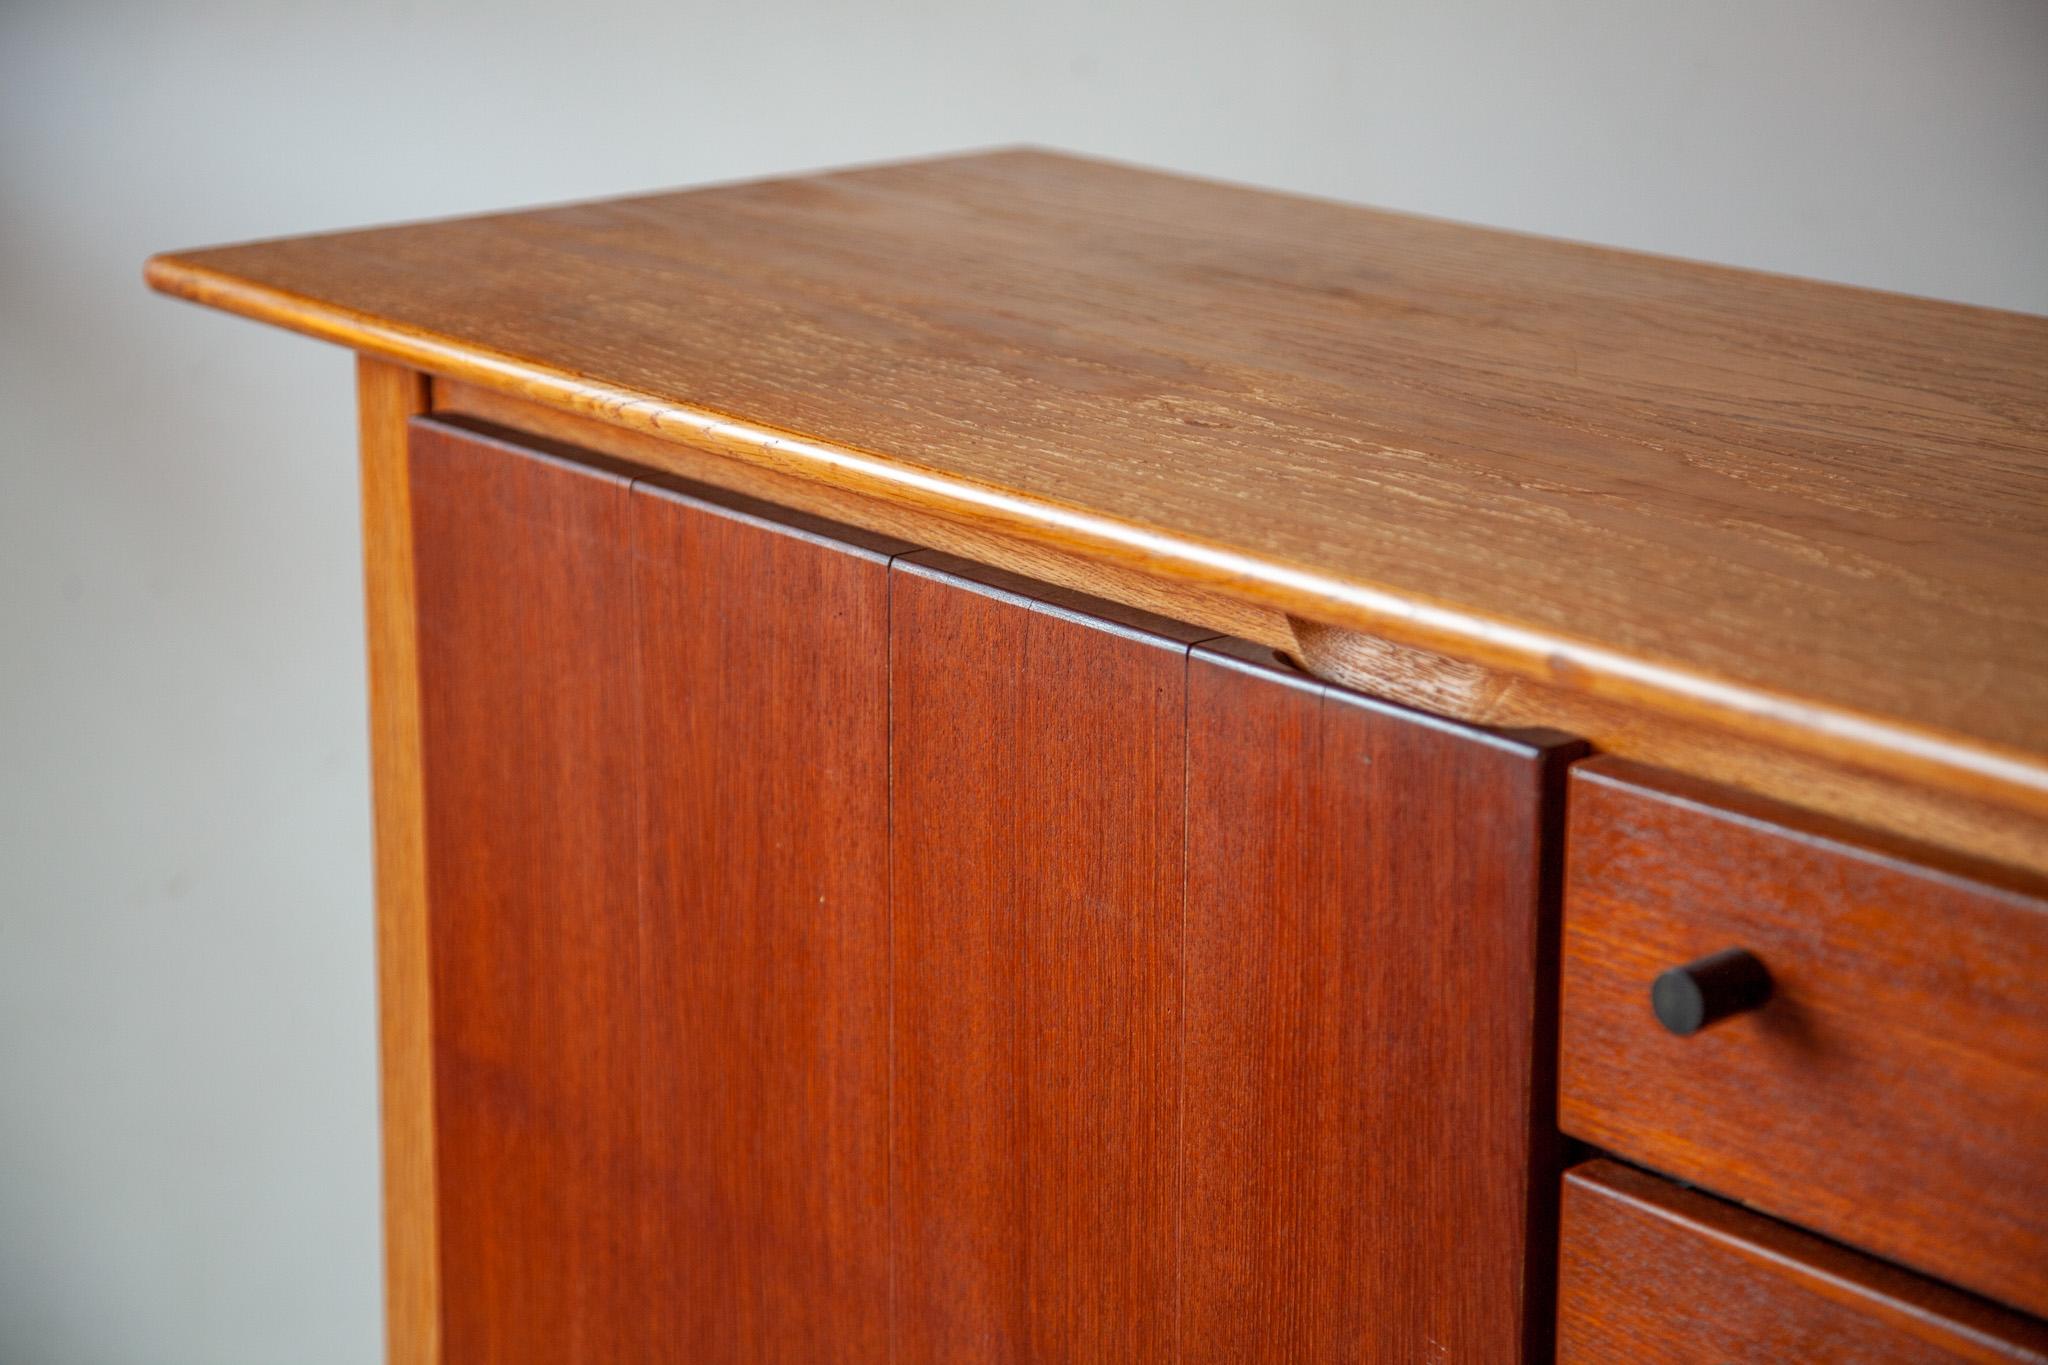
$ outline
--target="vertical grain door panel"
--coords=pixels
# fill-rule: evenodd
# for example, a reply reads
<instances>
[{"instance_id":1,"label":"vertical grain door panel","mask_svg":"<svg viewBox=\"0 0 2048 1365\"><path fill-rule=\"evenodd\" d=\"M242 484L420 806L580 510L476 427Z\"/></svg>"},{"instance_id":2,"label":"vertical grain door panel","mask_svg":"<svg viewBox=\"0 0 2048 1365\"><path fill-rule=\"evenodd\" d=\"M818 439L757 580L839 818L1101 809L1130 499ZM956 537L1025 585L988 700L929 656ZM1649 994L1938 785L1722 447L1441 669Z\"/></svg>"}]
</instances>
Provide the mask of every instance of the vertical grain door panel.
<instances>
[{"instance_id":1,"label":"vertical grain door panel","mask_svg":"<svg viewBox=\"0 0 2048 1365\"><path fill-rule=\"evenodd\" d=\"M645 682L646 1002L642 1017L647 1195L644 1224L659 1359L682 1361L884 1361L888 1344L888 555L900 547L845 531L837 540L723 499L713 502L641 486L634 497L635 570Z\"/></svg>"},{"instance_id":2,"label":"vertical grain door panel","mask_svg":"<svg viewBox=\"0 0 2048 1365\"><path fill-rule=\"evenodd\" d=\"M629 556L628 488L623 479L417 418L411 440L430 957L444 1352L450 1363L642 1359L646 1299L634 1233L638 1203L635 1057L638 1041L639 760L633 744L639 706Z\"/></svg>"},{"instance_id":3,"label":"vertical grain door panel","mask_svg":"<svg viewBox=\"0 0 2048 1365\"><path fill-rule=\"evenodd\" d=\"M1184 1360L1479 1361L1543 1355L1550 1318L1545 1264L1554 1207L1549 1001L1538 986L1554 953L1555 897L1544 852L1563 764L1580 746L1552 735L1508 737L1443 722L1318 684L1272 661L1270 652L1235 643L1197 648L1190 666L1182 1303Z\"/></svg>"},{"instance_id":4,"label":"vertical grain door panel","mask_svg":"<svg viewBox=\"0 0 2048 1365\"><path fill-rule=\"evenodd\" d=\"M1552 882L1544 848L1562 743L1451 726L1321 686L1232 641L1197 648L1197 630L719 495L661 490L431 420L416 421L413 452L444 1328L448 1361L1513 1359L1544 1324L1543 1255L1555 1189L1545 1057Z\"/></svg>"},{"instance_id":5,"label":"vertical grain door panel","mask_svg":"<svg viewBox=\"0 0 2048 1365\"><path fill-rule=\"evenodd\" d=\"M1049 607L1046 590L937 556L918 555L895 566L892 635L894 1102L892 1185L896 1239L896 1360L901 1361L1166 1361L1174 1356L1185 656L1192 630L1130 616L1119 623Z\"/></svg>"}]
</instances>

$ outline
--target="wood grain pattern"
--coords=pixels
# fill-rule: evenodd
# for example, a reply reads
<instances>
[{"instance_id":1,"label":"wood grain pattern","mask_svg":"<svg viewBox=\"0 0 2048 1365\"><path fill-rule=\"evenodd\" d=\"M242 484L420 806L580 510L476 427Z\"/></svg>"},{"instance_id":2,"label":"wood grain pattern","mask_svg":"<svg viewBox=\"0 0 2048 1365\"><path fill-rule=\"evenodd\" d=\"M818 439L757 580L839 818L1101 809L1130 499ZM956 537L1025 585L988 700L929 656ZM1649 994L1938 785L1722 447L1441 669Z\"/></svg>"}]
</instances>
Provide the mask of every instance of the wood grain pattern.
<instances>
[{"instance_id":1,"label":"wood grain pattern","mask_svg":"<svg viewBox=\"0 0 2048 1365\"><path fill-rule=\"evenodd\" d=\"M967 559L1049 585L1284 648L1293 635L1284 614L1182 579L1079 556L929 508L856 493L794 473L773 469L469 383L447 380L434 385L434 410L514 430L530 432L630 463L654 474L678 477Z\"/></svg>"},{"instance_id":2,"label":"wood grain pattern","mask_svg":"<svg viewBox=\"0 0 2048 1365\"><path fill-rule=\"evenodd\" d=\"M2048 817L1855 768L1707 726L1274 611L1156 572L1079 557L945 516L939 511L871 498L457 380L434 385L434 410L565 441L645 468L685 477L953 554L1043 582L1273 647L1319 677L1382 698L1492 728L1551 728L1582 737L1605 752L1671 768L1893 832L1909 834L2048 875Z\"/></svg>"},{"instance_id":3,"label":"wood grain pattern","mask_svg":"<svg viewBox=\"0 0 2048 1365\"><path fill-rule=\"evenodd\" d=\"M1548 974L1555 952L1556 880L1545 875L1545 813L1561 814L1561 765L1583 747L1557 736L1496 736L1325 687L1273 661L1270 653L1237 643L1198 647L1190 672L1182 1349L1186 1360L1502 1360L1542 1357L1550 1333L1548 1259L1556 1181Z\"/></svg>"},{"instance_id":4,"label":"wood grain pattern","mask_svg":"<svg viewBox=\"0 0 2048 1365\"><path fill-rule=\"evenodd\" d=\"M2048 818L2023 810L1872 772L1651 711L1296 618L1288 623L1295 645L1288 652L1319 677L1438 714L1490 727L1546 727L1579 736L1601 751L1745 790L1874 829L1945 845L1951 849L2048 876Z\"/></svg>"},{"instance_id":5,"label":"wood grain pattern","mask_svg":"<svg viewBox=\"0 0 2048 1365\"><path fill-rule=\"evenodd\" d=\"M642 487L634 494L633 557L645 685L646 995L640 1021L647 1197L642 1220L658 1361L886 1361L889 1311L888 557L909 547L841 531L828 538L765 509Z\"/></svg>"},{"instance_id":6,"label":"wood grain pattern","mask_svg":"<svg viewBox=\"0 0 2048 1365\"><path fill-rule=\"evenodd\" d=\"M411 457L431 951L442 1329L446 1359L462 1364L650 1359L643 1331L651 1313L635 1230L640 1202L636 1020L642 1007L639 936L641 764L631 741L639 708L626 481L415 418Z\"/></svg>"},{"instance_id":7,"label":"wood grain pattern","mask_svg":"<svg viewBox=\"0 0 2048 1365\"><path fill-rule=\"evenodd\" d=\"M1619 1154L2032 1312L2048 1313L2048 952L2048 883L1858 831L1616 759L1581 764L1572 783L1562 1004L1562 1121L1565 1131ZM1648 1009L1649 982L1662 970L1737 946L1760 956L1776 983L1771 1003L1685 1039L1666 1034Z\"/></svg>"},{"instance_id":8,"label":"wood grain pattern","mask_svg":"<svg viewBox=\"0 0 2048 1365\"><path fill-rule=\"evenodd\" d=\"M1195 633L1162 621L1116 627L1013 592L1007 576L924 553L895 562L892 637L893 1092L896 1361L1171 1360L1175 1351L1179 981L1185 770L1185 651Z\"/></svg>"},{"instance_id":9,"label":"wood grain pattern","mask_svg":"<svg viewBox=\"0 0 2048 1365\"><path fill-rule=\"evenodd\" d=\"M1872 1365L1912 1365L1932 1361L1995 1362L2048 1360L2048 1327L1785 1226L1612 1162L1596 1161L1567 1174L1563 1199L1558 1359L1568 1365L1584 1362L1645 1365L1685 1362L1773 1365L1787 1361L1854 1361Z\"/></svg>"},{"instance_id":10,"label":"wood grain pattern","mask_svg":"<svg viewBox=\"0 0 2048 1365\"><path fill-rule=\"evenodd\" d=\"M146 271L156 288L730 457L1301 616L2041 813L2048 796L2048 321L1468 228L1034 152L1011 152L160 257Z\"/></svg>"},{"instance_id":11,"label":"wood grain pattern","mask_svg":"<svg viewBox=\"0 0 2048 1365\"><path fill-rule=\"evenodd\" d=\"M424 375L363 357L357 364L376 907L386 1346L389 1365L438 1365L441 1359L428 909L408 435L409 420L429 407L429 385Z\"/></svg>"}]
</instances>

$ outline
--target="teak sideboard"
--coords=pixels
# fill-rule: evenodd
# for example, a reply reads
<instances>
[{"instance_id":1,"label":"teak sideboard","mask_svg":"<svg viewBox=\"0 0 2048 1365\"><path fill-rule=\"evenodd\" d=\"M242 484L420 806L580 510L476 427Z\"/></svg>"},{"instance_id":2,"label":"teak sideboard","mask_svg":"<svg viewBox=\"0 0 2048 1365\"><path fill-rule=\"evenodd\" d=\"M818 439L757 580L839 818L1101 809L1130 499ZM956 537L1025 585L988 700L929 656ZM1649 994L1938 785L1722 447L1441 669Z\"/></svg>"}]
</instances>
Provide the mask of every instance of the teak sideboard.
<instances>
[{"instance_id":1,"label":"teak sideboard","mask_svg":"<svg viewBox=\"0 0 2048 1365\"><path fill-rule=\"evenodd\" d=\"M1007 151L523 212L178 253L148 263L156 289L350 346L358 359L375 792L390 1352L393 1362L2048 1360L2048 320L1446 224L1037 151Z\"/></svg>"}]
</instances>

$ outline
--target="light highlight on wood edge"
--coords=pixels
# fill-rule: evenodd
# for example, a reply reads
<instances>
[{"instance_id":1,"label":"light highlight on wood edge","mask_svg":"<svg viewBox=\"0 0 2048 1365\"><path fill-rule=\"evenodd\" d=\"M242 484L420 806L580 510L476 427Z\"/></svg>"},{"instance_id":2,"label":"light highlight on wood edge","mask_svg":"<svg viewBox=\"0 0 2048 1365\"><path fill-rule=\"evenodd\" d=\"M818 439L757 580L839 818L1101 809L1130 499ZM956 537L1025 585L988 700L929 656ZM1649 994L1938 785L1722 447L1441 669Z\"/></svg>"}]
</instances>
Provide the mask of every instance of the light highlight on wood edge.
<instances>
[{"instance_id":1,"label":"light highlight on wood edge","mask_svg":"<svg viewBox=\"0 0 2048 1365\"><path fill-rule=\"evenodd\" d=\"M588 380L484 347L454 343L282 290L259 286L165 255L144 267L151 288L346 346L428 372L463 379L622 427L878 498L992 524L1016 536L1156 575L1184 579L1267 607L1515 674L1551 686L1658 711L1896 776L1912 777L2048 816L2048 761L1972 740L1739 685L1561 635L1514 625L1425 599L1327 575L929 470L903 461L819 441Z\"/></svg>"},{"instance_id":2,"label":"light highlight on wood edge","mask_svg":"<svg viewBox=\"0 0 2048 1365\"><path fill-rule=\"evenodd\" d=\"M372 767L384 1214L386 1356L392 1365L438 1365L441 1355L424 793L422 764L407 421L431 405L427 376L365 356L357 364Z\"/></svg>"},{"instance_id":3,"label":"light highlight on wood edge","mask_svg":"<svg viewBox=\"0 0 2048 1365\"><path fill-rule=\"evenodd\" d=\"M1298 618L1290 621L1302 667L1325 679L1479 725L1494 727L1544 726L1587 738L1603 752L1738 789L1905 838L2048 876L2048 820L2027 811L1867 770L1583 693L1572 692Z\"/></svg>"},{"instance_id":4,"label":"light highlight on wood edge","mask_svg":"<svg viewBox=\"0 0 2048 1365\"><path fill-rule=\"evenodd\" d=\"M1290 657L1316 676L1395 702L1491 728L1559 730L1592 741L1599 749L1913 839L2048 875L2048 821L2023 810L1871 772L1670 716L1560 689L1353 631L1309 622L1186 582L1068 553L938 512L880 500L460 380L444 379L433 384L434 413L504 429L517 439L561 442L649 472L650 476L674 475L856 527L1265 646Z\"/></svg>"}]
</instances>

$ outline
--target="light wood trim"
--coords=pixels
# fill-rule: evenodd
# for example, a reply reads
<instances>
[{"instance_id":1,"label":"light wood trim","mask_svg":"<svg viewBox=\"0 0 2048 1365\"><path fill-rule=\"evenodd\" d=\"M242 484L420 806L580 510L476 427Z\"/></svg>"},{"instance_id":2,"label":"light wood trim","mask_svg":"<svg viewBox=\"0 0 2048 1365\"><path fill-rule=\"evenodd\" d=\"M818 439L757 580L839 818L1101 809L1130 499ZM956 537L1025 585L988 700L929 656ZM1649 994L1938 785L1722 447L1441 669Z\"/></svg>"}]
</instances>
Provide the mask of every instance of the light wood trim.
<instances>
[{"instance_id":1,"label":"light wood trim","mask_svg":"<svg viewBox=\"0 0 2048 1365\"><path fill-rule=\"evenodd\" d=\"M1587 738L1602 751L1738 788L1881 831L2048 875L2048 821L2022 810L1836 763L1735 733L1565 690L1354 632L1294 619L1294 657L1304 668L1322 678L1471 723L1506 728L1549 727Z\"/></svg>"},{"instance_id":2,"label":"light wood trim","mask_svg":"<svg viewBox=\"0 0 2048 1365\"><path fill-rule=\"evenodd\" d=\"M160 255L145 264L145 279L156 290L617 427L1045 548L1048 552L1184 584L1193 592L1236 599L1253 611L1294 615L1389 640L1573 693L1648 711L1824 760L1852 765L2048 819L2048 758L2039 752L1852 707L1804 698L1778 687L1733 681L1701 670L1322 569L953 473L879 452L784 429L463 339L440 335L368 312L254 280L187 256Z\"/></svg>"},{"instance_id":3,"label":"light wood trim","mask_svg":"<svg viewBox=\"0 0 2048 1365\"><path fill-rule=\"evenodd\" d=\"M456 415L575 445L640 466L753 497L1093 595L1279 648L1291 646L1292 637L1285 614L1173 577L1078 556L928 507L914 506L865 495L663 437L650 435L460 380L448 379L434 383L435 413Z\"/></svg>"},{"instance_id":4,"label":"light wood trim","mask_svg":"<svg viewBox=\"0 0 2048 1365\"><path fill-rule=\"evenodd\" d=\"M437 1365L441 1359L425 840L407 421L430 407L430 383L424 374L363 356L357 368L371 725L383 1148L387 1351L391 1365Z\"/></svg>"},{"instance_id":5,"label":"light wood trim","mask_svg":"<svg viewBox=\"0 0 2048 1365\"><path fill-rule=\"evenodd\" d=\"M1722 730L1540 683L1369 635L1285 616L1222 593L1203 591L1178 578L1065 554L931 511L861 495L457 380L435 381L434 410L564 442L645 467L752 496L1258 643L1287 654L1315 676L1456 719L1503 728L1552 728L1585 738L1605 751L1751 791L1874 828L2048 874L2048 823L2026 812L1834 763Z\"/></svg>"}]
</instances>

